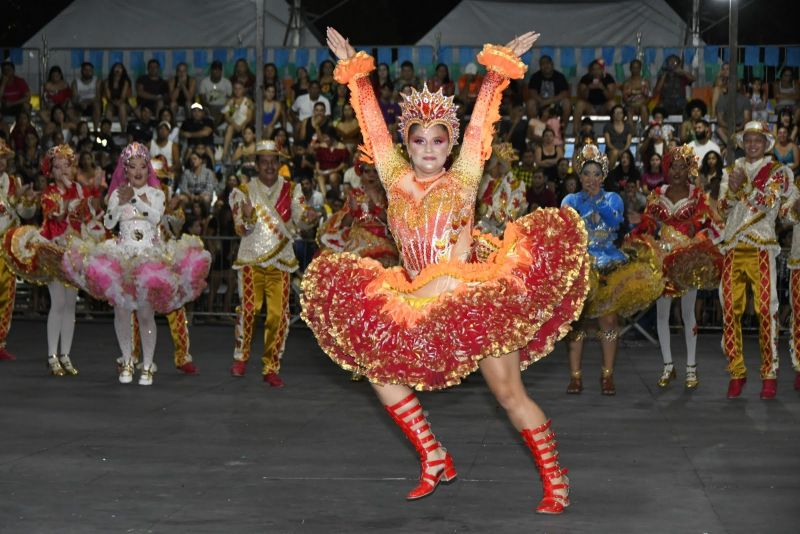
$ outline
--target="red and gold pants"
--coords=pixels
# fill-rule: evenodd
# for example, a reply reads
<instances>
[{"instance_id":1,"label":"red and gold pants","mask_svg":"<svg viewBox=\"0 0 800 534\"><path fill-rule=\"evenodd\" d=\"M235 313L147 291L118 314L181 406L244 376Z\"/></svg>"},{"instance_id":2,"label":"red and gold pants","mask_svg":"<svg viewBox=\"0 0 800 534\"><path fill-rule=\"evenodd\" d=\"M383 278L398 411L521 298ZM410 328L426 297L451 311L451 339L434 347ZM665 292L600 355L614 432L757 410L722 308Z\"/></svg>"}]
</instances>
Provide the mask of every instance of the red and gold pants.
<instances>
[{"instance_id":1,"label":"red and gold pants","mask_svg":"<svg viewBox=\"0 0 800 534\"><path fill-rule=\"evenodd\" d=\"M266 304L266 315L264 337L264 351L262 356L263 374L280 371L280 362L288 333L289 303L289 274L273 267L244 266L238 272L238 286L241 304L236 308L237 318L235 330L235 343L234 360L245 361L249 360L255 316Z\"/></svg>"},{"instance_id":2,"label":"red and gold pants","mask_svg":"<svg viewBox=\"0 0 800 534\"><path fill-rule=\"evenodd\" d=\"M727 369L731 378L743 378L747 374L743 354L741 326L741 319L746 307L747 291L748 286L752 290L759 327L759 340L761 356L760 374L762 379L775 378L778 370L777 327L778 299L776 285L775 253L739 243L734 249L725 252L720 290L720 296L723 308L723 327L722 348L729 361Z\"/></svg>"},{"instance_id":3,"label":"red and gold pants","mask_svg":"<svg viewBox=\"0 0 800 534\"><path fill-rule=\"evenodd\" d=\"M180 367L185 364L192 361L192 357L189 353L190 343L185 308L182 307L167 314L166 315L174 348L174 363L176 367ZM135 311L132 316L133 341L132 354L133 360L138 362L141 354L141 342L139 328L139 324Z\"/></svg>"},{"instance_id":4,"label":"red and gold pants","mask_svg":"<svg viewBox=\"0 0 800 534\"><path fill-rule=\"evenodd\" d=\"M793 367L795 371L800 372L800 269L792 269L790 272L790 297L792 314L791 319L790 354Z\"/></svg>"},{"instance_id":5,"label":"red and gold pants","mask_svg":"<svg viewBox=\"0 0 800 534\"><path fill-rule=\"evenodd\" d=\"M10 270L6 264L4 259L0 258L0 349L5 348L11 322L15 300L16 282L15 274Z\"/></svg>"}]
</instances>

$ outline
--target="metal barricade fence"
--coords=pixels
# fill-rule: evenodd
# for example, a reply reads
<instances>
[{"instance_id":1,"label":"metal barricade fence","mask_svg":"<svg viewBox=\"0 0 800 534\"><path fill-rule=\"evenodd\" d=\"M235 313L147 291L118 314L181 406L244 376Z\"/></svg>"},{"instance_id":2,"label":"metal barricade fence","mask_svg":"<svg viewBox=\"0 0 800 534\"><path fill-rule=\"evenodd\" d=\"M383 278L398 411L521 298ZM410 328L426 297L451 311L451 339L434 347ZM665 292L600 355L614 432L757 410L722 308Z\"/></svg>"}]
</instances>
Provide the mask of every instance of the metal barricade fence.
<instances>
[{"instance_id":1,"label":"metal barricade fence","mask_svg":"<svg viewBox=\"0 0 800 534\"><path fill-rule=\"evenodd\" d=\"M202 295L195 301L186 305L188 315L200 322L233 322L239 301L237 282L237 272L233 268L240 238L236 236L202 236L206 248L212 253L213 261L207 280L208 284ZM42 317L47 314L49 303L47 288L43 286L36 286L18 279L17 294L14 311L15 315L27 317ZM717 290L698 291L697 320L700 331L722 331L722 311ZM784 249L776 259L779 306L779 330L782 334L788 330L791 315L789 295L789 271L787 265L789 249ZM112 316L113 310L107 303L96 301L81 291L76 317ZM302 275L300 270L291 276L290 302L291 324L300 324L300 282ZM315 241L298 239L295 243L295 252L303 270L316 253L317 247ZM743 322L743 331L750 333L758 332L758 325L750 295ZM655 331L655 314L653 310L639 319L639 324ZM680 317L672 313L671 325L681 327ZM673 311L680 311L679 299L675 299Z\"/></svg>"}]
</instances>

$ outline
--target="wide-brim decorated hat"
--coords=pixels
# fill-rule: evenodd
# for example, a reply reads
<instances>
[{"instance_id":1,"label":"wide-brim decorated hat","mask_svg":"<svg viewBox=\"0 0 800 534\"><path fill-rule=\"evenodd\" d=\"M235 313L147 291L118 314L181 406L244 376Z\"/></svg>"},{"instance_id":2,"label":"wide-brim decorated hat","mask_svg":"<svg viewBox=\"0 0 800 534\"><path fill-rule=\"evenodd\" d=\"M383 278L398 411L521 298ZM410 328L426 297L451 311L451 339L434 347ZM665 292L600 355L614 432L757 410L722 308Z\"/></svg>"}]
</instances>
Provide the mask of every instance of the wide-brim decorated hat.
<instances>
[{"instance_id":1,"label":"wide-brim decorated hat","mask_svg":"<svg viewBox=\"0 0 800 534\"><path fill-rule=\"evenodd\" d=\"M281 159L289 159L288 154L284 152L280 146L273 140L263 140L257 143L255 152L256 156L263 155L273 155L277 156Z\"/></svg>"},{"instance_id":2,"label":"wide-brim decorated hat","mask_svg":"<svg viewBox=\"0 0 800 534\"><path fill-rule=\"evenodd\" d=\"M771 152L775 143L775 139L766 122L758 121L748 121L745 125L743 130L737 133L735 137L737 145L741 148L744 148L744 136L749 133L754 133L763 135L767 141L767 146L764 152Z\"/></svg>"}]
</instances>

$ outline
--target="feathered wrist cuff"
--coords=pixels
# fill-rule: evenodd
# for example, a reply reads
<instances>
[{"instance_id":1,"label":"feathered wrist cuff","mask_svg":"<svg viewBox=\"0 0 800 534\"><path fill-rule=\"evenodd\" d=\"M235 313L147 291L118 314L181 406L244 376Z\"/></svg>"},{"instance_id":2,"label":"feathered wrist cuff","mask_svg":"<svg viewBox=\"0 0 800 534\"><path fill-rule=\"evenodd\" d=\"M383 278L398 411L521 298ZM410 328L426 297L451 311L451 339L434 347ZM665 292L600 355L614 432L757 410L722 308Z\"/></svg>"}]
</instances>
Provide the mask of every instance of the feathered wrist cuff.
<instances>
[{"instance_id":1,"label":"feathered wrist cuff","mask_svg":"<svg viewBox=\"0 0 800 534\"><path fill-rule=\"evenodd\" d=\"M521 79L524 77L527 67L514 53L511 49L502 46L486 44L477 57L478 62L486 67L487 70L494 71L507 78L514 79Z\"/></svg>"},{"instance_id":2,"label":"feathered wrist cuff","mask_svg":"<svg viewBox=\"0 0 800 534\"><path fill-rule=\"evenodd\" d=\"M375 69L375 65L374 58L365 52L359 50L355 55L348 59L344 60L339 60L334 71L334 79L340 84L347 84L351 79L360 74L367 74Z\"/></svg>"}]
</instances>

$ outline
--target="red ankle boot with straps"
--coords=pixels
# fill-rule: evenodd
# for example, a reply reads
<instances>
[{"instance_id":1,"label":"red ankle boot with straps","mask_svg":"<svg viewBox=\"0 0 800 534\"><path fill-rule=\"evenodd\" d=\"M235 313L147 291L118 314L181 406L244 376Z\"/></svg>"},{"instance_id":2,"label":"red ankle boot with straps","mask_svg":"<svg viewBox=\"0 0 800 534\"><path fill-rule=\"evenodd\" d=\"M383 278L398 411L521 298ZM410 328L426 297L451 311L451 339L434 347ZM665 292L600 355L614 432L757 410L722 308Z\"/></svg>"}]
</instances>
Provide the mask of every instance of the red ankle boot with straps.
<instances>
[{"instance_id":1,"label":"red ankle boot with straps","mask_svg":"<svg viewBox=\"0 0 800 534\"><path fill-rule=\"evenodd\" d=\"M543 425L533 429L522 429L521 435L533 455L542 483L544 495L535 512L545 514L561 514L570 503L569 498L569 480L567 476L568 470L560 466L558 459L557 443L554 433L550 430L551 420L547 420Z\"/></svg>"},{"instance_id":2,"label":"red ankle boot with straps","mask_svg":"<svg viewBox=\"0 0 800 534\"><path fill-rule=\"evenodd\" d=\"M411 394L396 404L384 406L395 422L402 430L419 454L421 465L419 484L407 494L406 499L415 500L424 497L433 493L440 482L449 482L455 479L457 475L452 458L436 439L430 430L430 426L423 413L422 408L415 394ZM444 458L429 459L431 453L439 449L444 452Z\"/></svg>"}]
</instances>

